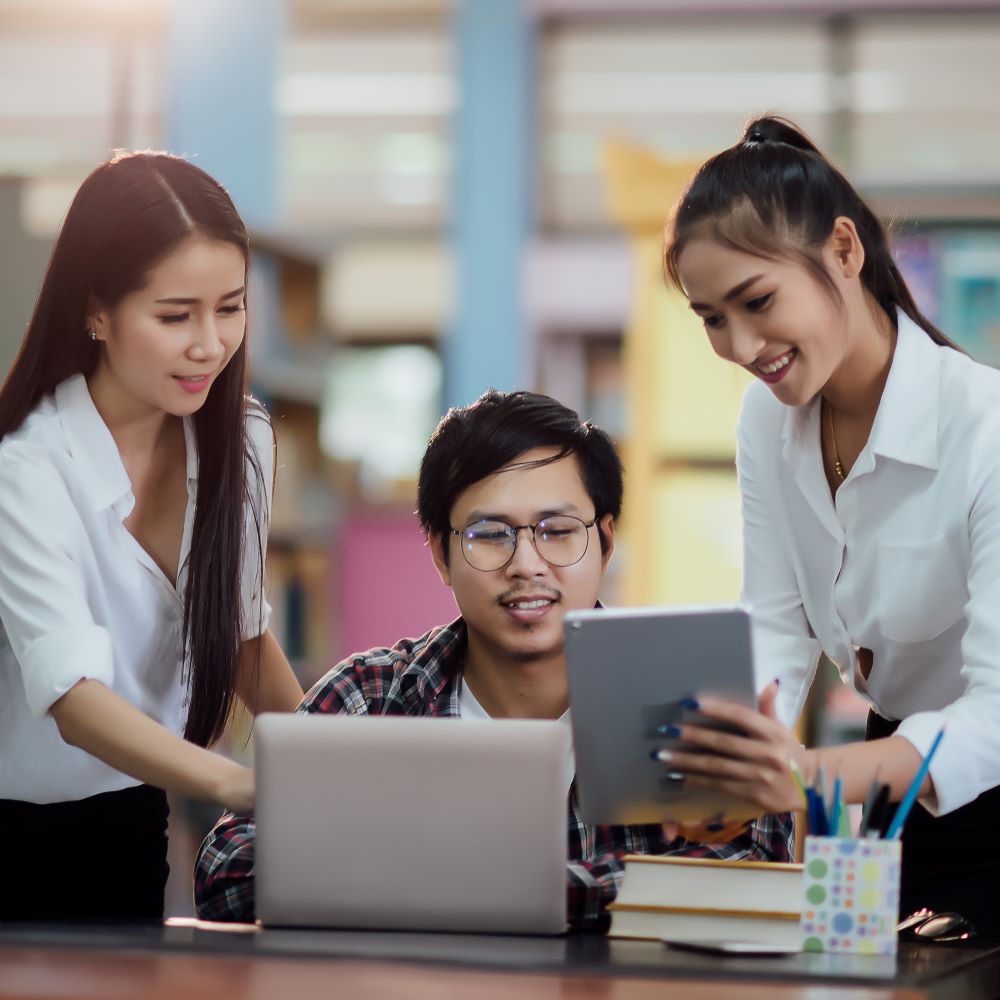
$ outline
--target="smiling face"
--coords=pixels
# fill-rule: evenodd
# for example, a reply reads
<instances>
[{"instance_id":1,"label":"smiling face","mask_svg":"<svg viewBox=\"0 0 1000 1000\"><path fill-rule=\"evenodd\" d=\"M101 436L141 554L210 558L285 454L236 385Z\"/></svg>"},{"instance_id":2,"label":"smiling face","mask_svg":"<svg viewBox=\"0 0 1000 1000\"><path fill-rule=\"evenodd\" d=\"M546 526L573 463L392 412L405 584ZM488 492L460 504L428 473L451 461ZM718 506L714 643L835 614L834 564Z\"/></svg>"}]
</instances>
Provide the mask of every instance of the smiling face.
<instances>
[{"instance_id":1,"label":"smiling face","mask_svg":"<svg viewBox=\"0 0 1000 1000\"><path fill-rule=\"evenodd\" d=\"M245 289L246 263L241 250L232 244L192 236L185 240L153 268L144 287L128 295L112 309L94 308L87 320L103 347L98 367L91 379L91 390L113 405L130 410L162 411L178 417L192 414L204 404L211 386L239 348L245 333Z\"/></svg>"},{"instance_id":2,"label":"smiling face","mask_svg":"<svg viewBox=\"0 0 1000 1000\"><path fill-rule=\"evenodd\" d=\"M519 531L513 559L499 570L482 571L468 564L462 550L461 540L453 534L446 539L447 559L439 538L430 540L435 563L444 582L451 587L469 630L470 652L508 661L528 662L562 655L562 619L567 610L593 607L597 600L599 587L613 549L614 523L610 513L587 530L587 551L577 563L563 567L551 566L537 553L529 530ZM558 450L541 447L524 453L511 465L467 488L457 499L451 510L451 527L461 529L486 519L514 526L535 523L554 514L570 514L587 523L595 518L595 507L582 480L577 461L572 455L549 464L524 467L528 463L551 458ZM607 552L603 554L597 527L601 527L609 543Z\"/></svg>"},{"instance_id":3,"label":"smiling face","mask_svg":"<svg viewBox=\"0 0 1000 1000\"><path fill-rule=\"evenodd\" d=\"M831 381L843 365L849 349L849 325L845 309L804 265L794 260L772 260L731 248L706 236L689 241L678 258L678 273L693 309L702 319L713 350L722 358L740 365L768 384L778 399L795 407L808 402ZM823 251L824 264L838 289L844 280L844 268L834 239Z\"/></svg>"}]
</instances>

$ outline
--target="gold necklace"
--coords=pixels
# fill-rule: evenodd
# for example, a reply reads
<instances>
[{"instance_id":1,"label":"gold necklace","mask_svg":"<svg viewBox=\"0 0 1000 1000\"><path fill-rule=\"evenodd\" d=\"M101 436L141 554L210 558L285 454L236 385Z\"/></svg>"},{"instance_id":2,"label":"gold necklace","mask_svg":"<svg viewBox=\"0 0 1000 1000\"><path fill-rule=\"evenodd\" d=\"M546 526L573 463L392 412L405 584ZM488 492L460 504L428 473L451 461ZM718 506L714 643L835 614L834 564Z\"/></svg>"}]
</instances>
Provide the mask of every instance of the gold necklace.
<instances>
[{"instance_id":1,"label":"gold necklace","mask_svg":"<svg viewBox=\"0 0 1000 1000\"><path fill-rule=\"evenodd\" d=\"M843 482L847 477L840 459L835 434L833 412L832 408L827 402L828 418L829 426L833 451L833 463L835 473L839 481Z\"/></svg>"}]
</instances>

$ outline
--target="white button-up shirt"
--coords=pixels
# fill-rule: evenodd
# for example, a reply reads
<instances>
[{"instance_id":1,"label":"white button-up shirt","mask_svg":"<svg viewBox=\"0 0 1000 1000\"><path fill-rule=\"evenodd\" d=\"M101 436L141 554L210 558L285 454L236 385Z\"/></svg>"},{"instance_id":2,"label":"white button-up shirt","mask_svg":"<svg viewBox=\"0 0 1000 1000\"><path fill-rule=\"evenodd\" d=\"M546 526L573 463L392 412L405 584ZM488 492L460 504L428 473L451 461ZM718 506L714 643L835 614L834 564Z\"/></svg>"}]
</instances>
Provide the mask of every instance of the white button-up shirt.
<instances>
[{"instance_id":1,"label":"white button-up shirt","mask_svg":"<svg viewBox=\"0 0 1000 1000\"><path fill-rule=\"evenodd\" d=\"M822 651L834 662L845 684L857 686L882 717L903 720L898 730L923 756L943 723L948 727L931 769L936 794L924 804L934 813L948 813L1000 783L1000 373L936 343L901 313L895 354L868 442L833 499L824 473L820 444L820 399L795 409L782 405L762 382L749 386L740 418L738 460L744 523L744 603L752 610L759 685L780 677L778 712L788 725L798 717ZM874 665L866 683L855 678L856 648L870 648Z\"/></svg>"},{"instance_id":2,"label":"white button-up shirt","mask_svg":"<svg viewBox=\"0 0 1000 1000\"><path fill-rule=\"evenodd\" d=\"M0 440L0 797L42 803L77 799L138 784L135 780L63 741L48 708L82 678L97 679L177 734L184 732L188 695L183 663L182 628L184 593L197 493L198 455L192 419L184 418L188 495L176 586L122 524L135 507L131 484L113 438L94 405L82 374L69 378L40 403L19 428ZM242 589L246 640L263 632L271 612L263 593L254 520L248 509ZM247 430L263 473L265 495L257 501L266 540L273 458L271 430L263 414L250 417ZM257 482L248 469L249 484Z\"/></svg>"}]
</instances>

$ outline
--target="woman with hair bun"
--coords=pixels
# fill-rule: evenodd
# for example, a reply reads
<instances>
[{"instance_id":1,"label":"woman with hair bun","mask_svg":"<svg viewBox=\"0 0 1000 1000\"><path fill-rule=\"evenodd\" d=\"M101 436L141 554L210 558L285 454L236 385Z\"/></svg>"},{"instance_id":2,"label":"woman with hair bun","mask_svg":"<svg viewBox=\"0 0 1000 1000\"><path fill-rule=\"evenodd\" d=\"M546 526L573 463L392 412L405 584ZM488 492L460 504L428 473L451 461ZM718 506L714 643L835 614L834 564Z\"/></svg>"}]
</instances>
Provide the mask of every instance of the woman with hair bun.
<instances>
[{"instance_id":1,"label":"woman with hair bun","mask_svg":"<svg viewBox=\"0 0 1000 1000\"><path fill-rule=\"evenodd\" d=\"M295 709L302 690L270 632L263 574L273 466L273 437L267 415L247 394L246 298L250 240L227 192L204 171L180 158L160 153L121 154L98 167L82 184L61 227L20 352L0 391L0 856L3 868L0 920L157 920L163 916L168 790L246 812L253 803L253 772L207 749L221 734L237 698L253 712Z\"/></svg>"},{"instance_id":2,"label":"woman with hair bun","mask_svg":"<svg viewBox=\"0 0 1000 1000\"><path fill-rule=\"evenodd\" d=\"M693 785L716 787L756 802L762 813L800 808L801 800L788 768L793 759L807 776L840 774L848 802L863 802L873 778L888 783L894 803L902 799L942 726L946 730L903 832L902 909L958 910L988 934L1000 931L993 903L1000 885L1000 864L989 847L1000 827L1000 372L974 362L921 314L893 260L883 226L848 181L794 125L777 117L752 121L740 142L703 164L678 203L666 236L665 267L669 279L686 294L716 354L753 374L738 423L738 463L744 534L743 600L753 613L755 658L763 690L759 713L705 698L706 714L737 724L745 737L685 726L684 738L729 757L677 752L668 765ZM791 732L823 653L871 705L865 742L806 750Z\"/></svg>"}]
</instances>

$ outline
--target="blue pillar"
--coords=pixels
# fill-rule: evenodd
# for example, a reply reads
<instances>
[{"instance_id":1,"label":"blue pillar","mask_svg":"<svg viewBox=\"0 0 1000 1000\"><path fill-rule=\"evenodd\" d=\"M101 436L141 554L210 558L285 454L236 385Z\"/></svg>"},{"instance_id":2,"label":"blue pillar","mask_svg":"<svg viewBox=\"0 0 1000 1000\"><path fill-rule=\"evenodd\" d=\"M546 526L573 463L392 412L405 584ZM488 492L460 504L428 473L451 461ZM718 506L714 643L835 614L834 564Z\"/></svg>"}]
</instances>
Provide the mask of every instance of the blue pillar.
<instances>
[{"instance_id":1,"label":"blue pillar","mask_svg":"<svg viewBox=\"0 0 1000 1000\"><path fill-rule=\"evenodd\" d=\"M279 65L280 45L284 32L286 0L177 0L171 6L166 58L166 141L171 152L187 155L226 186L242 216L251 228L266 229L277 224L278 200L277 156L279 136L275 107L275 90Z\"/></svg>"},{"instance_id":2,"label":"blue pillar","mask_svg":"<svg viewBox=\"0 0 1000 1000\"><path fill-rule=\"evenodd\" d=\"M521 0L459 0L455 20L457 106L455 125L455 169L452 210L456 282L455 316L444 345L445 404L465 405L491 385L503 389L520 388L528 374L525 354L526 336L521 270L523 249L530 232L534 151L534 119L532 107L535 96L534 23L524 12Z\"/></svg>"}]
</instances>

